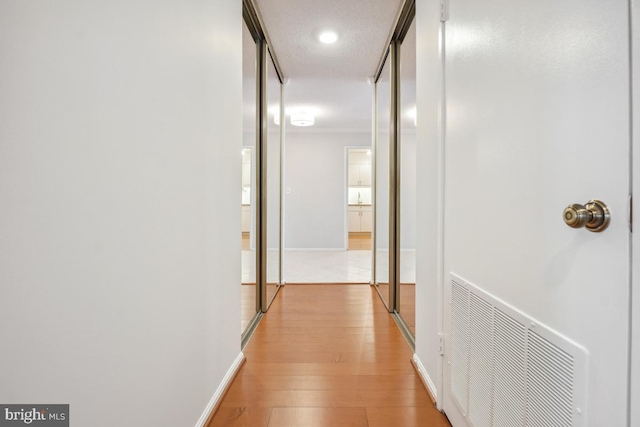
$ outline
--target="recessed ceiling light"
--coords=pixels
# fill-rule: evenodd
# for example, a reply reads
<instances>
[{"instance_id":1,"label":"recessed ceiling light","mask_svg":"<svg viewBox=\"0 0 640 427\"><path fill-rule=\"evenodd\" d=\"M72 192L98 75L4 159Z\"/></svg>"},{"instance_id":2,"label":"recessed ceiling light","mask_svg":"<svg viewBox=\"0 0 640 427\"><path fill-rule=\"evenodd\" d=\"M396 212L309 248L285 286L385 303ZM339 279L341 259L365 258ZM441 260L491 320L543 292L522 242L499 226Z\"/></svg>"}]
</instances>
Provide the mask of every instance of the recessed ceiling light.
<instances>
[{"instance_id":1,"label":"recessed ceiling light","mask_svg":"<svg viewBox=\"0 0 640 427\"><path fill-rule=\"evenodd\" d=\"M319 37L320 42L327 44L335 43L338 39L338 35L334 32L330 31L327 31L320 34Z\"/></svg>"}]
</instances>

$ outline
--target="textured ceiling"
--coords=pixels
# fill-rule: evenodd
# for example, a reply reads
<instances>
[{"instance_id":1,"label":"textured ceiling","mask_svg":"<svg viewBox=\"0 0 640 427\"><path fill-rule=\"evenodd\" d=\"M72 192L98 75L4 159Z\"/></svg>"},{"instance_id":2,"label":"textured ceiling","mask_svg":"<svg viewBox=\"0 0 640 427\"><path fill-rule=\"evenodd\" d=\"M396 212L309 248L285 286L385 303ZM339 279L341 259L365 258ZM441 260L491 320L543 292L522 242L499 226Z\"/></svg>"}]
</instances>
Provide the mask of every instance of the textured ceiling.
<instances>
[{"instance_id":1,"label":"textured ceiling","mask_svg":"<svg viewBox=\"0 0 640 427\"><path fill-rule=\"evenodd\" d=\"M398 11L400 0L257 0L257 4L281 65L286 75L292 79L305 78L358 79L364 81L373 74ZM336 43L327 45L318 42L318 35L327 28L338 32L339 39Z\"/></svg>"},{"instance_id":2,"label":"textured ceiling","mask_svg":"<svg viewBox=\"0 0 640 427\"><path fill-rule=\"evenodd\" d=\"M285 89L285 107L288 111L299 109L315 114L317 123L311 128L297 128L289 126L288 131L327 131L331 130L352 131L371 131L372 88L367 79L373 75L398 12L401 0L257 0L257 4L284 75L288 79ZM323 44L318 41L318 34L324 30L333 30L340 36L335 44ZM245 63L251 61L245 52ZM245 67L245 76L249 72L251 67Z\"/></svg>"}]
</instances>

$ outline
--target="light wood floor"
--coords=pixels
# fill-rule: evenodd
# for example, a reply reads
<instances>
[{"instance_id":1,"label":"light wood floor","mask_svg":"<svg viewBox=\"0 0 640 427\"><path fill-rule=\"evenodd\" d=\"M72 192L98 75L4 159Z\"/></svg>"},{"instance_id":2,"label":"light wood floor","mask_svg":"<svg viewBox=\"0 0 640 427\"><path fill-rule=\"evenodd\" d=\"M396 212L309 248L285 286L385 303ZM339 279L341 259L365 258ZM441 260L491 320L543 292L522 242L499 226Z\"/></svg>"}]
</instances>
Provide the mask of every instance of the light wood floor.
<instances>
[{"instance_id":1,"label":"light wood floor","mask_svg":"<svg viewBox=\"0 0 640 427\"><path fill-rule=\"evenodd\" d=\"M209 426L294 427L389 426L451 427L445 417L437 411L410 362L412 353L374 289L367 285L305 285L286 285L281 290L244 351L247 360L234 380Z\"/></svg>"},{"instance_id":2,"label":"light wood floor","mask_svg":"<svg viewBox=\"0 0 640 427\"><path fill-rule=\"evenodd\" d=\"M371 233L363 232L358 233L350 232L348 236L348 250L371 250Z\"/></svg>"}]
</instances>

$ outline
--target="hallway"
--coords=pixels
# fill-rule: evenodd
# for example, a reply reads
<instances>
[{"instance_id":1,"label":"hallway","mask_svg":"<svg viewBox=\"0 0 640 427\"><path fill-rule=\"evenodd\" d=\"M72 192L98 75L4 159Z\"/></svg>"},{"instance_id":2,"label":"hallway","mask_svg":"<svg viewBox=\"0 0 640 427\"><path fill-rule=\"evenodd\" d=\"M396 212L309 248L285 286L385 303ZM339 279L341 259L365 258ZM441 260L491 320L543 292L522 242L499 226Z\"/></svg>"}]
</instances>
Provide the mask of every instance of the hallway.
<instances>
[{"instance_id":1,"label":"hallway","mask_svg":"<svg viewBox=\"0 0 640 427\"><path fill-rule=\"evenodd\" d=\"M495 0L382 0L362 1L218 0L166 1L0 0L0 329L0 425L16 412L42 414L48 404L64 405L67 425L101 427L287 426L447 426L447 420L433 406L420 379L425 378L452 426L639 427L640 417L640 133L640 2L614 1L503 2ZM322 275L323 284L294 285L296 278L313 279L309 257L324 251L313 270L374 283L339 285ZM256 277L243 287L241 231L252 236ZM346 250L349 231L372 234L371 259ZM402 277L403 250L413 254L416 283ZM414 333L402 335L377 293L382 297ZM371 163L348 161L350 149L371 151ZM338 260L339 251L366 267ZM416 346L413 354L403 337L413 335ZM413 295L416 303L407 307L402 298Z\"/></svg>"},{"instance_id":2,"label":"hallway","mask_svg":"<svg viewBox=\"0 0 640 427\"><path fill-rule=\"evenodd\" d=\"M295 426L404 426L449 427L446 417L438 412L411 364L412 353L390 315L385 309L374 288L367 285L308 285L287 285L282 288L244 351L246 361L233 382L209 426L268 426L272 427Z\"/></svg>"}]
</instances>

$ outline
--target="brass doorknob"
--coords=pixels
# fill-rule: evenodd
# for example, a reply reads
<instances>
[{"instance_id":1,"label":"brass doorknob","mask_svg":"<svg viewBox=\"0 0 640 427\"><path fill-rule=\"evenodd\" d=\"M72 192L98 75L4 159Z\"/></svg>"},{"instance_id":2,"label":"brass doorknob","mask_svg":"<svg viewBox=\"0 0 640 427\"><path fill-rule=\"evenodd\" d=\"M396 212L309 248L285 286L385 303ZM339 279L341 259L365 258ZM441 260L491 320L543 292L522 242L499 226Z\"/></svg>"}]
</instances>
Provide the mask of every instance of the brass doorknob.
<instances>
[{"instance_id":1,"label":"brass doorknob","mask_svg":"<svg viewBox=\"0 0 640 427\"><path fill-rule=\"evenodd\" d=\"M570 205L563 211L563 218L566 224L573 228L580 228L584 227L591 232L600 232L608 227L610 220L610 212L606 204L598 200L589 200L585 205L575 204Z\"/></svg>"}]
</instances>

